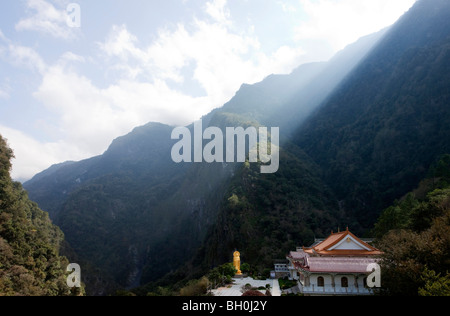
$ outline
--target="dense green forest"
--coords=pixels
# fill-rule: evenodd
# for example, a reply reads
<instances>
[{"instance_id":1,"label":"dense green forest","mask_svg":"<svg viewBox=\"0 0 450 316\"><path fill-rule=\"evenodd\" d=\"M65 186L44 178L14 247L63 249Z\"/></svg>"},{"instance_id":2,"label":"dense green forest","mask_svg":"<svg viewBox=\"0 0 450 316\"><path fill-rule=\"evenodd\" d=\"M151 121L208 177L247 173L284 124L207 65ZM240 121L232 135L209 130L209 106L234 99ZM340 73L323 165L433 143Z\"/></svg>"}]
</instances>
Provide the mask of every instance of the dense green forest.
<instances>
[{"instance_id":1,"label":"dense green forest","mask_svg":"<svg viewBox=\"0 0 450 316\"><path fill-rule=\"evenodd\" d=\"M390 29L377 46L348 78L298 131L295 142L324 170L324 181L330 185L345 208L353 212L352 216L366 229L377 219L379 212L393 201L414 188L420 180L424 178L429 167L440 155L450 152L450 88L450 6L448 1L442 0L420 1Z\"/></svg>"},{"instance_id":2,"label":"dense green forest","mask_svg":"<svg viewBox=\"0 0 450 316\"><path fill-rule=\"evenodd\" d=\"M383 286L382 294L410 296L420 295L425 296L450 296L450 155L445 155L439 162L432 167L428 178L420 183L418 188L395 203L384 211L377 222L373 231L378 240L377 245L385 253L382 260Z\"/></svg>"},{"instance_id":3,"label":"dense green forest","mask_svg":"<svg viewBox=\"0 0 450 316\"><path fill-rule=\"evenodd\" d=\"M343 214L339 214L337 202L333 197L333 193L324 185L320 178L319 166L314 165L302 151L294 146L286 145L280 156L280 169L276 174L266 175L260 174L258 165L247 163L237 172L230 185L223 203L216 223L205 240L205 254L206 264L214 266L226 260L235 248L242 249L246 262L261 269L271 267L274 259L283 259L289 249L293 249L300 244L308 244L313 242L315 236L323 236L326 232L344 222Z\"/></svg>"},{"instance_id":4,"label":"dense green forest","mask_svg":"<svg viewBox=\"0 0 450 316\"><path fill-rule=\"evenodd\" d=\"M347 227L362 237L372 237L371 229L384 209L413 189L426 177L429 169L444 154L450 152L450 92L448 83L450 79L450 19L450 2L441 0L419 2L390 29L375 48L296 132L292 142L284 142L279 173L275 175L259 175L252 166L241 168L231 183L221 208L216 226L205 241L205 252L198 256L209 259L208 264L215 264L214 260L224 260L234 247L240 247L242 253L251 264L259 263L261 268L298 246L310 244L316 237L325 238L330 230Z\"/></svg>"},{"instance_id":5,"label":"dense green forest","mask_svg":"<svg viewBox=\"0 0 450 316\"><path fill-rule=\"evenodd\" d=\"M67 259L59 255L59 250L64 238L61 230L52 224L47 213L39 209L36 203L30 201L20 183L14 182L10 178L11 161L14 157L13 152L8 146L5 140L0 135L0 296L56 296L77 295L83 293L76 290L72 292L65 283L68 275L65 271L69 263Z\"/></svg>"},{"instance_id":6,"label":"dense green forest","mask_svg":"<svg viewBox=\"0 0 450 316\"><path fill-rule=\"evenodd\" d=\"M239 249L244 249L243 258L248 260L243 265L242 271L256 277L268 278L274 258L282 258L285 254L282 249L294 249L298 246L312 244L314 234L327 235L319 229L336 224L334 217L318 209L324 208L323 201L309 201L302 208L301 204L294 206L282 201L286 192L302 197L296 185L283 177L276 186L286 183L278 194L270 182L265 184L267 191L258 182L258 174L247 164L239 173L239 178L245 181L237 181L231 185L230 198L226 199L223 206L227 213L227 218L222 218L218 225L226 228L212 230L209 239L221 246L213 255L206 253L204 248L197 257L204 256L205 260L190 263L178 271L155 283L136 289L132 292L122 291L117 295L182 295L207 295L207 288L226 284L235 273L231 262L213 269L207 268L215 263L231 261L231 255L234 245L239 245ZM382 288L378 295L411 296L450 296L450 155L445 155L430 167L427 178L423 180L415 190L405 195L383 211L372 229L371 234L375 239L376 246L384 253L381 259L382 275ZM289 212L294 220L288 221L278 213L274 213L272 202L280 206L278 211ZM332 210L332 205L328 205L325 209ZM320 188L310 182L310 187ZM269 197L264 197L267 192L272 192ZM221 253L222 257L217 257L216 253ZM223 230L227 233L219 235ZM314 211L313 206L319 207Z\"/></svg>"}]
</instances>

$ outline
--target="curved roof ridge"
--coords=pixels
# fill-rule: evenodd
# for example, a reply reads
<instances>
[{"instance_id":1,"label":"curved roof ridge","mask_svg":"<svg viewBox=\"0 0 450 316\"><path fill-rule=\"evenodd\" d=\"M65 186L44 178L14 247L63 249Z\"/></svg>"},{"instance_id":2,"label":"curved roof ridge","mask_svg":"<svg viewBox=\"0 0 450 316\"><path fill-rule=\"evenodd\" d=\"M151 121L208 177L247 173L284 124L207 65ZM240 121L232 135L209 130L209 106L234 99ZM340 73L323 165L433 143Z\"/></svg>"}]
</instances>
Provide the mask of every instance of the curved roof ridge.
<instances>
[{"instance_id":1,"label":"curved roof ridge","mask_svg":"<svg viewBox=\"0 0 450 316\"><path fill-rule=\"evenodd\" d=\"M341 232L335 233L331 232L330 236L321 242L309 248L304 248L305 251L320 255L324 255L328 253L334 255L339 255L340 252L347 254L350 252L352 253L369 254L380 254L381 252L376 248L372 246L366 242L362 240L355 235L347 229L348 230ZM337 245L347 238L352 238L348 240L351 241L353 238L354 243L358 244L365 250L351 249L332 249Z\"/></svg>"}]
</instances>

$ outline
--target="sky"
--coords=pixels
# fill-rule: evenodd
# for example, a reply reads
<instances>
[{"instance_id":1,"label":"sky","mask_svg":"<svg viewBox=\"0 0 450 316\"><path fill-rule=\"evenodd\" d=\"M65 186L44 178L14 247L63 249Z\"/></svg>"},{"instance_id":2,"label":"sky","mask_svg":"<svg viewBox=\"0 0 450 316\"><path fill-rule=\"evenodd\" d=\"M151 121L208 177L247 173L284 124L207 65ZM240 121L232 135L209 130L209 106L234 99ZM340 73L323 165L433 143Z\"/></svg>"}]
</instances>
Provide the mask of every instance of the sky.
<instances>
[{"instance_id":1,"label":"sky","mask_svg":"<svg viewBox=\"0 0 450 316\"><path fill-rule=\"evenodd\" d=\"M12 175L15 180L25 181L54 164L66 161L77 161L99 155L106 151L113 140L132 131L136 127L152 122L159 122L175 126L183 126L189 124L229 101L244 83L253 84L272 74L288 74L303 63L329 60L334 54L359 38L390 26L414 4L414 0L211 0L1 0L0 5L0 133L15 152Z\"/></svg>"}]
</instances>

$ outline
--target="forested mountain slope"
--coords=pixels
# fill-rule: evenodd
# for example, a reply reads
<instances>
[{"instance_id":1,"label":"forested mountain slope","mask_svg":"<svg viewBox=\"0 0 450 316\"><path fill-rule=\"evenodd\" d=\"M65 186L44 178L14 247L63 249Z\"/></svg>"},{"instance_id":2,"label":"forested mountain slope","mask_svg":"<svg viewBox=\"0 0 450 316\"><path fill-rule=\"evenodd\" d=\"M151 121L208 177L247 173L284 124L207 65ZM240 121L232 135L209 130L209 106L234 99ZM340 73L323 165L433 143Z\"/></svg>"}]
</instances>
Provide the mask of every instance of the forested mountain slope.
<instances>
[{"instance_id":1,"label":"forested mountain slope","mask_svg":"<svg viewBox=\"0 0 450 316\"><path fill-rule=\"evenodd\" d=\"M295 142L325 171L324 179L333 189L345 209L353 211L353 215L363 227L369 228L377 217L379 211L404 194L414 188L425 175L430 165L443 154L450 152L450 2L443 0L421 0L393 26L374 50L306 123L298 130Z\"/></svg>"},{"instance_id":2,"label":"forested mountain slope","mask_svg":"<svg viewBox=\"0 0 450 316\"><path fill-rule=\"evenodd\" d=\"M60 246L64 239L63 235L59 228L53 225L49 219L48 214L39 209L36 203L30 201L20 183L13 182L10 176L11 162L13 158L13 153L4 139L0 135L0 296L59 296L72 294L66 283L66 268L69 263L66 258L59 255Z\"/></svg>"},{"instance_id":3,"label":"forested mountain slope","mask_svg":"<svg viewBox=\"0 0 450 316\"><path fill-rule=\"evenodd\" d=\"M228 199L229 183L240 179L240 164L175 164L171 159L171 149L175 142L171 138L172 127L156 123L149 123L114 141L110 147L103 155L79 162L69 162L55 166L37 175L25 185L32 199L47 211L64 232L67 240L77 255L77 259L85 268L84 276L89 294L106 294L111 288L132 287L157 279L169 272L177 269L194 256L203 243L209 231L217 222L217 218L223 199ZM303 65L290 75L275 75L256 85L243 85L234 98L222 107L203 117L203 128L210 126L220 127L224 132L226 127L271 126L280 127L282 140L286 141L297 121L303 121L327 94L320 89L311 89L312 82L320 82L325 91L331 91L371 49L384 33L380 32L350 46L329 62ZM286 151L286 157L302 163L295 155ZM304 194L316 189L298 188ZM299 173L294 175L301 179L304 175ZM291 107L290 113L285 111L285 107ZM305 197L319 201L319 197ZM298 185L308 185L308 180ZM293 227L293 235L298 229ZM302 103L293 108L296 102ZM281 220L286 221L283 213Z\"/></svg>"}]
</instances>

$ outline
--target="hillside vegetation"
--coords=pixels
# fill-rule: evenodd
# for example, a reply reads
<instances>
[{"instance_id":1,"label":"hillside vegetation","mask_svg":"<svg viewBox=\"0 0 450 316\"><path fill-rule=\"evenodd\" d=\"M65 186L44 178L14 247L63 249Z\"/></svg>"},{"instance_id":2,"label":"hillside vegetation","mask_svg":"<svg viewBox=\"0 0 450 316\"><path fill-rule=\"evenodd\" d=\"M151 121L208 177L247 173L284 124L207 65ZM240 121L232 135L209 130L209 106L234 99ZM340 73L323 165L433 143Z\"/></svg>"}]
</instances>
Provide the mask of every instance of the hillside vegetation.
<instances>
[{"instance_id":1,"label":"hillside vegetation","mask_svg":"<svg viewBox=\"0 0 450 316\"><path fill-rule=\"evenodd\" d=\"M67 286L66 281L67 275L65 271L69 263L67 259L59 255L59 250L64 238L61 230L52 224L47 213L39 209L36 203L30 201L20 183L14 182L10 178L11 161L14 157L13 152L8 146L5 140L0 135L0 296L59 296L80 294L76 291L71 292Z\"/></svg>"},{"instance_id":2,"label":"hillside vegetation","mask_svg":"<svg viewBox=\"0 0 450 316\"><path fill-rule=\"evenodd\" d=\"M385 253L382 263L383 283L383 294L396 295L450 296L450 155L445 155L431 170L428 178L421 182L420 186L390 207L384 211L375 225L374 232L378 237L378 245Z\"/></svg>"}]
</instances>

